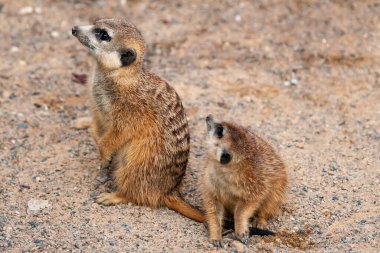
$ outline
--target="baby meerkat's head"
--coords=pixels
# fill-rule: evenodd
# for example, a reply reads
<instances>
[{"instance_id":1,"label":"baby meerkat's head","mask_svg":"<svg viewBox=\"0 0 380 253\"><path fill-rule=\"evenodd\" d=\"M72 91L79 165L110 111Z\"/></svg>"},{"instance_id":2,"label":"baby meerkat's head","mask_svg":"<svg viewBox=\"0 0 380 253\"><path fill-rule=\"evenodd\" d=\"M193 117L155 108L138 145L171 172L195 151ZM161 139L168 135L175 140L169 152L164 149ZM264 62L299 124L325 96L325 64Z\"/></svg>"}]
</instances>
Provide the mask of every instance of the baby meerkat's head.
<instances>
[{"instance_id":1,"label":"baby meerkat's head","mask_svg":"<svg viewBox=\"0 0 380 253\"><path fill-rule=\"evenodd\" d=\"M222 164L228 164L232 161L234 157L231 150L231 145L230 135L228 127L225 122L215 122L213 115L209 115L206 117L207 131L207 135L209 150L212 154L215 154L215 159Z\"/></svg>"},{"instance_id":2,"label":"baby meerkat's head","mask_svg":"<svg viewBox=\"0 0 380 253\"><path fill-rule=\"evenodd\" d=\"M94 25L78 26L74 26L72 29L72 33L83 45L87 47L103 69L113 70L125 67L129 68L134 67L141 67L143 61L145 50L145 42L140 32L135 25L124 20L112 19L103 19L96 21Z\"/></svg>"}]
</instances>

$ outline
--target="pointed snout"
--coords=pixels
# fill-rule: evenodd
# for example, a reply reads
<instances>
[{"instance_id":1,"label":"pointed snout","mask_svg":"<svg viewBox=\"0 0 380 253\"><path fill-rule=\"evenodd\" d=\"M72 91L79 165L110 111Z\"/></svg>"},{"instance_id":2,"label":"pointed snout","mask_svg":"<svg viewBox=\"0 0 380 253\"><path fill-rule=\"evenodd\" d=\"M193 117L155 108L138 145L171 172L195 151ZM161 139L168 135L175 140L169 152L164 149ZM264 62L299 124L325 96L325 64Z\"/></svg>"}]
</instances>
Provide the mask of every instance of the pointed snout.
<instances>
[{"instance_id":1,"label":"pointed snout","mask_svg":"<svg viewBox=\"0 0 380 253\"><path fill-rule=\"evenodd\" d=\"M213 123L213 117L211 114L206 117L206 122L209 123Z\"/></svg>"},{"instance_id":2,"label":"pointed snout","mask_svg":"<svg viewBox=\"0 0 380 253\"><path fill-rule=\"evenodd\" d=\"M72 29L72 34L73 36L77 36L79 32L79 27L78 26L74 26Z\"/></svg>"}]
</instances>

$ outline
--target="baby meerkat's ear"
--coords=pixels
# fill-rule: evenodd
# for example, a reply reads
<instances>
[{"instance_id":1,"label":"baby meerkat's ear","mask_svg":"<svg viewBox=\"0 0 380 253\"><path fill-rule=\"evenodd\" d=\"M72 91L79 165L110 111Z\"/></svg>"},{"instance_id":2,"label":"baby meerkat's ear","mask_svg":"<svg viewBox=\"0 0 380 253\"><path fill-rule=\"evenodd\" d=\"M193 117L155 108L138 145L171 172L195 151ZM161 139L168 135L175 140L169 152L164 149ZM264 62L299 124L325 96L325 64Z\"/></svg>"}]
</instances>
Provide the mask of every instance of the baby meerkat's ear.
<instances>
[{"instance_id":1,"label":"baby meerkat's ear","mask_svg":"<svg viewBox=\"0 0 380 253\"><path fill-rule=\"evenodd\" d=\"M134 62L136 60L137 56L137 55L134 49L127 49L120 51L120 58L122 66L127 66Z\"/></svg>"}]
</instances>

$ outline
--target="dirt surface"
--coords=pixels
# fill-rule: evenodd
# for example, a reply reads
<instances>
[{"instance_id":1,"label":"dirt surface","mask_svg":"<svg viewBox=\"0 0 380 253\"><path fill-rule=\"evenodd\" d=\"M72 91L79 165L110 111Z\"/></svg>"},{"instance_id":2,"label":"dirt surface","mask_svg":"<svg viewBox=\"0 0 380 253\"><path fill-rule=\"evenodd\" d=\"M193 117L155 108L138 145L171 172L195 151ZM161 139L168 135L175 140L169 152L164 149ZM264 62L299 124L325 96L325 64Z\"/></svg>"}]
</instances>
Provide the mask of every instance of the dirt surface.
<instances>
[{"instance_id":1,"label":"dirt surface","mask_svg":"<svg viewBox=\"0 0 380 253\"><path fill-rule=\"evenodd\" d=\"M378 1L311 0L205 1L115 1L1 0L0 5L0 155L0 251L11 252L294 252L305 250L311 252L378 252L380 247L380 5ZM100 17L124 17L135 23L143 33L148 45L146 65L174 86L182 98L188 114L191 130L191 155L186 177L183 182L182 193L189 202L201 206L197 181L203 167L205 126L204 117L210 113L234 120L256 131L274 144L288 165L290 181L288 200L280 217L270 222L270 229L281 232L275 237L268 238L252 237L247 247L233 240L233 234L224 236L224 249L216 250L209 244L206 228L165 208L156 210L130 205L106 207L94 203L94 197L107 189L107 174L99 169L99 154L88 129L80 130L71 127L78 118L90 116L86 86L72 80L72 75L77 74L77 81L90 72L91 64L89 55L71 34L72 25L87 24Z\"/></svg>"}]
</instances>

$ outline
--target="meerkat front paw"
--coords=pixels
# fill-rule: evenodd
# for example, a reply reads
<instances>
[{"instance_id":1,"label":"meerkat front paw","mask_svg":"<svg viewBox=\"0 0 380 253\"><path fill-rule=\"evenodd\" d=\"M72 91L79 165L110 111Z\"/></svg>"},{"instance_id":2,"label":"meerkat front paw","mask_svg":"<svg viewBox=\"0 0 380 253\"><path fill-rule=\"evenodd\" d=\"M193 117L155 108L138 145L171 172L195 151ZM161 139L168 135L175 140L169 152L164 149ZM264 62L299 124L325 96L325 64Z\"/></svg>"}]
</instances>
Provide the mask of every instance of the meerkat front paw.
<instances>
[{"instance_id":1,"label":"meerkat front paw","mask_svg":"<svg viewBox=\"0 0 380 253\"><path fill-rule=\"evenodd\" d=\"M222 248L223 246L222 240L210 240L210 243L214 246L218 248Z\"/></svg>"},{"instance_id":2,"label":"meerkat front paw","mask_svg":"<svg viewBox=\"0 0 380 253\"><path fill-rule=\"evenodd\" d=\"M240 241L244 244L246 245L248 244L249 236L249 230L242 232L236 232L235 237L236 235L236 239Z\"/></svg>"},{"instance_id":3,"label":"meerkat front paw","mask_svg":"<svg viewBox=\"0 0 380 253\"><path fill-rule=\"evenodd\" d=\"M96 201L98 204L107 205L113 205L121 203L127 203L127 199L121 196L117 193L115 192L111 192L113 193L102 193L96 197Z\"/></svg>"},{"instance_id":4,"label":"meerkat front paw","mask_svg":"<svg viewBox=\"0 0 380 253\"><path fill-rule=\"evenodd\" d=\"M256 227L260 229L266 229L267 227L267 223L266 219L262 218L258 218Z\"/></svg>"},{"instance_id":5,"label":"meerkat front paw","mask_svg":"<svg viewBox=\"0 0 380 253\"><path fill-rule=\"evenodd\" d=\"M96 197L96 202L99 204L105 205L109 205L113 204L112 197L112 193L102 193Z\"/></svg>"}]
</instances>

